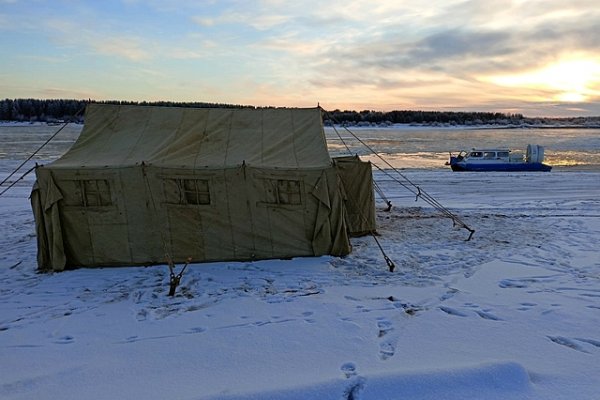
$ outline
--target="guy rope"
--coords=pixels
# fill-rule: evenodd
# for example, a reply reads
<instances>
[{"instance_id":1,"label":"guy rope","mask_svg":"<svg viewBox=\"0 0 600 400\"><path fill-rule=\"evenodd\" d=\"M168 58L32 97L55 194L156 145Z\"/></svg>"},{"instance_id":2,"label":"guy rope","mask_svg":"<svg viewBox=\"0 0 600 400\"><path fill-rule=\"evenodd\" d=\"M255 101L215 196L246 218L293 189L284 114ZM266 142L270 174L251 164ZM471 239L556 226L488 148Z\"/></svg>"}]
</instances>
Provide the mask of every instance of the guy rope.
<instances>
[{"instance_id":1,"label":"guy rope","mask_svg":"<svg viewBox=\"0 0 600 400\"><path fill-rule=\"evenodd\" d=\"M392 171L396 173L400 178L392 175L389 171L376 166L380 171L405 188L415 194L415 200L416 202L419 198L430 204L444 215L452 220L454 226L458 226L469 231L469 235L466 241L470 241L475 231L475 230L471 228L458 217L440 203L423 189L414 183L397 169L393 166L370 146L350 130L346 127L343 127L347 132L379 159Z\"/></svg>"},{"instance_id":2,"label":"guy rope","mask_svg":"<svg viewBox=\"0 0 600 400\"><path fill-rule=\"evenodd\" d=\"M168 250L167 242L164 233L164 229L158 229L159 231L163 247L164 255L166 261L170 272L169 291L168 296L172 297L175 296L175 292L181 281L184 272L192 260L189 256L178 274L175 273L175 264ZM158 225L158 215L156 203L152 192L150 183L148 179L146 168L146 164L142 161L141 165L144 182L149 195L152 208L152 215L154 218L154 224Z\"/></svg>"},{"instance_id":3,"label":"guy rope","mask_svg":"<svg viewBox=\"0 0 600 400\"><path fill-rule=\"evenodd\" d=\"M49 143L67 126L69 122L67 121L53 134L36 150L26 159L14 170L4 179L0 183L0 188L7 183L11 177L12 177L36 155ZM28 170L15 180L3 190L0 192L0 196L1 196L23 179L37 167L37 163L36 165ZM74 116L75 117L79 116L85 109L84 105Z\"/></svg>"},{"instance_id":4,"label":"guy rope","mask_svg":"<svg viewBox=\"0 0 600 400\"><path fill-rule=\"evenodd\" d=\"M444 215L452 220L454 226L458 226L469 231L469 235L466 241L470 241L476 231L471 228L456 215L445 207L423 189L414 183L396 168L364 141L344 125L343 129L348 133L372 154L384 163L387 169L384 169L374 164L373 165L384 174L411 192L415 195L415 201L421 199L428 203ZM381 189L374 183L375 189L388 206L388 211L391 207L391 202L383 195ZM351 154L351 151L334 124L332 125L333 129L348 151ZM394 172L397 176L393 175L390 171Z\"/></svg>"},{"instance_id":5,"label":"guy rope","mask_svg":"<svg viewBox=\"0 0 600 400\"><path fill-rule=\"evenodd\" d=\"M384 260L387 265L390 272L394 272L394 269L396 269L396 264L389 258L375 234L375 232L371 231L369 233L379 248ZM390 211L392 208L392 202L388 200L383 193L383 191L377 185L373 179L373 185L382 198L387 203L388 207L385 211ZM335 132L346 148L349 154L353 154L348 146L338 131L334 128ZM364 213L361 207L356 207L360 214L360 218L365 222L367 218Z\"/></svg>"}]
</instances>

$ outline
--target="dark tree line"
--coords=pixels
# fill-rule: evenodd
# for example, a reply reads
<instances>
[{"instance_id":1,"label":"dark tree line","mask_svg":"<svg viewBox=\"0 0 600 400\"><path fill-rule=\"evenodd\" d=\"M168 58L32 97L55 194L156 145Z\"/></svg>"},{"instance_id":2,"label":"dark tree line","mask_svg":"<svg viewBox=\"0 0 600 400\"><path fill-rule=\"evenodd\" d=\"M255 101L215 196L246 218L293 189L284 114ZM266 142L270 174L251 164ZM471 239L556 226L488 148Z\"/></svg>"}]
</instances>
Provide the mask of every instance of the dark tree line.
<instances>
[{"instance_id":1,"label":"dark tree line","mask_svg":"<svg viewBox=\"0 0 600 400\"><path fill-rule=\"evenodd\" d=\"M0 101L0 121L53 122L65 121L74 122L83 122L84 112L85 106L90 103L112 104L125 105L146 105L172 107L230 107L239 108L247 106L214 103L192 102L170 102L166 101L150 102L145 101L141 102L112 100L105 101L85 100L63 99L5 99Z\"/></svg>"},{"instance_id":2,"label":"dark tree line","mask_svg":"<svg viewBox=\"0 0 600 400\"><path fill-rule=\"evenodd\" d=\"M5 99L0 101L0 120L11 121L33 121L52 122L62 121L83 122L83 108L90 103L141 105L191 107L252 107L238 105L198 102L170 102L166 101L152 102L76 100L72 99ZM508 115L499 113L467 112L417 111L395 111L385 112L365 110L360 112L354 111L342 111L336 110L326 112L324 118L327 123L355 124L365 122L376 124L387 123L449 123L464 124L469 122L478 123L490 123L490 121L506 120L519 121L523 119L523 115L515 114Z\"/></svg>"},{"instance_id":3,"label":"dark tree line","mask_svg":"<svg viewBox=\"0 0 600 400\"><path fill-rule=\"evenodd\" d=\"M324 112L324 124L343 124L350 125L373 124L381 125L397 123L414 124L474 125L487 124L520 125L532 124L536 125L555 124L569 124L579 126L598 126L600 122L600 117L550 118L527 118L520 114L507 114L496 112L470 112L430 111L407 110L383 112L370 110L356 111L336 109ZM146 105L172 107L199 107L256 108L252 106L201 102L173 102L169 101L147 102L122 101L112 100L106 101L63 99L5 99L0 101L0 121L55 122L83 122L85 106L90 103L140 105Z\"/></svg>"},{"instance_id":4,"label":"dark tree line","mask_svg":"<svg viewBox=\"0 0 600 400\"><path fill-rule=\"evenodd\" d=\"M11 121L41 121L45 122L66 121L82 121L81 109L88 103L82 100L69 100L61 99L49 100L27 99L5 99L0 102L0 120Z\"/></svg>"},{"instance_id":5,"label":"dark tree line","mask_svg":"<svg viewBox=\"0 0 600 400\"><path fill-rule=\"evenodd\" d=\"M497 123L499 121L507 121L510 123L519 123L524 120L524 116L520 114L506 114L495 112L460 112L438 111L422 111L414 110L392 111L386 112L367 110L358 112L354 111L341 111L337 109L326 114L326 120L335 123L346 123L357 124L364 122L379 124L388 123L428 123L455 124L460 125L472 123L481 124Z\"/></svg>"}]
</instances>

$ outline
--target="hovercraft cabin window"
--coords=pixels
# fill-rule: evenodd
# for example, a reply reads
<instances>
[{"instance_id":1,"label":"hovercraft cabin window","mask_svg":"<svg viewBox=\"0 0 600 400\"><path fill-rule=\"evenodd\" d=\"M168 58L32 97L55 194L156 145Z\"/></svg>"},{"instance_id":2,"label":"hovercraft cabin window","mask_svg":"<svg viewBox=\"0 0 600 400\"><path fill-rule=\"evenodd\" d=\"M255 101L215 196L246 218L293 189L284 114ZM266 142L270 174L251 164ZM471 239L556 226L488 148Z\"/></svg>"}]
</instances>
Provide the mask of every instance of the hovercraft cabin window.
<instances>
[{"instance_id":1,"label":"hovercraft cabin window","mask_svg":"<svg viewBox=\"0 0 600 400\"><path fill-rule=\"evenodd\" d=\"M73 180L71 181L74 187L74 191L70 192L74 195L65 196L65 204L69 206L91 207L113 206L109 181L105 179L88 179L86 180Z\"/></svg>"},{"instance_id":2,"label":"hovercraft cabin window","mask_svg":"<svg viewBox=\"0 0 600 400\"><path fill-rule=\"evenodd\" d=\"M169 202L167 203L185 205L210 205L210 194L209 181L204 179L167 179L165 183L171 193L176 195L174 196L167 196Z\"/></svg>"},{"instance_id":3,"label":"hovercraft cabin window","mask_svg":"<svg viewBox=\"0 0 600 400\"><path fill-rule=\"evenodd\" d=\"M264 182L266 199L265 203L273 205L302 205L301 182L298 180L270 179L265 179Z\"/></svg>"}]
</instances>

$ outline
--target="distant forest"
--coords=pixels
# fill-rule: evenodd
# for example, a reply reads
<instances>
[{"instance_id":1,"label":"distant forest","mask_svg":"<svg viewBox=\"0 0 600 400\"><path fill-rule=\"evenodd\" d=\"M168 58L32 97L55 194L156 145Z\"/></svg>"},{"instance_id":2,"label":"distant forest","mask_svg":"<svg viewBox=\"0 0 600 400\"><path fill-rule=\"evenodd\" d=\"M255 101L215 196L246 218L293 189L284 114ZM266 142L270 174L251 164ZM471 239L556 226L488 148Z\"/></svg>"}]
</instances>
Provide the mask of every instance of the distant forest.
<instances>
[{"instance_id":1,"label":"distant forest","mask_svg":"<svg viewBox=\"0 0 600 400\"><path fill-rule=\"evenodd\" d=\"M384 112L371 110L355 111L337 109L324 112L324 121L326 125L337 124L353 126L383 126L397 123L410 124L422 124L438 126L457 125L513 125L517 126L530 125L552 125L587 126L596 127L600 126L600 117L548 118L529 118L519 114L507 114L495 112L461 112L439 111L421 111L409 110ZM171 107L199 107L258 108L253 106L198 102L172 102L164 101L156 102L104 101L63 99L5 99L0 101L0 121L43 122L83 122L85 106L89 103L140 105L145 105Z\"/></svg>"}]
</instances>

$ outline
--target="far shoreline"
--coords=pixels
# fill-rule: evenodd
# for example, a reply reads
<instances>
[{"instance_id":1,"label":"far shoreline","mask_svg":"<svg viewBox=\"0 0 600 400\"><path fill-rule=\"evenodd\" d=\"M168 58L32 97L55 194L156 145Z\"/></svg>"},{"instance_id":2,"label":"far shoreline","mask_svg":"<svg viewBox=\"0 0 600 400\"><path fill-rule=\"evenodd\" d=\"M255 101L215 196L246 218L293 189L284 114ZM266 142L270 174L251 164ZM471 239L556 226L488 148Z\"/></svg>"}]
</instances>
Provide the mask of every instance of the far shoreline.
<instances>
[{"instance_id":1,"label":"far shoreline","mask_svg":"<svg viewBox=\"0 0 600 400\"><path fill-rule=\"evenodd\" d=\"M600 124L593 124L588 125L584 124L559 124L555 125L543 124L524 124L520 125L504 124L451 124L443 123L435 124L425 123L421 124L413 123L407 124L397 123L387 124L383 123L379 124L375 123L359 123L355 124L324 124L324 128L341 128L364 129L416 129L446 129L450 130L455 129L473 130L494 129L600 129Z\"/></svg>"}]
</instances>

